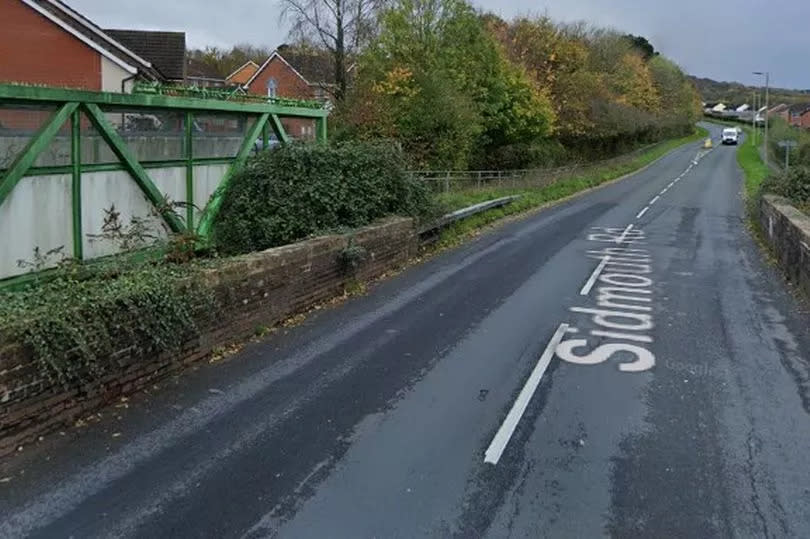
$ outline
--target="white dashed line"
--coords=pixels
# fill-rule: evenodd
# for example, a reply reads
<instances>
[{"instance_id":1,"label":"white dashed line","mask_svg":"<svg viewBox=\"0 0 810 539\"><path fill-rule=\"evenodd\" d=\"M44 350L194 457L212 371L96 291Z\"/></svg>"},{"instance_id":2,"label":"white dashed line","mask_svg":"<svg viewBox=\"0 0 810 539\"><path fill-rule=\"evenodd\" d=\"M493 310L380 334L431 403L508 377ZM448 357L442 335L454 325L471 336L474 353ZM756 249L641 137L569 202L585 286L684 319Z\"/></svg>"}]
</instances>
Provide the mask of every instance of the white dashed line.
<instances>
[{"instance_id":1,"label":"white dashed line","mask_svg":"<svg viewBox=\"0 0 810 539\"><path fill-rule=\"evenodd\" d=\"M650 202L649 204L651 205L657 202L660 198L660 196L655 196Z\"/></svg>"},{"instance_id":2,"label":"white dashed line","mask_svg":"<svg viewBox=\"0 0 810 539\"><path fill-rule=\"evenodd\" d=\"M616 243L619 244L624 242L628 233L633 229L634 225L630 223L623 232L621 236L616 240Z\"/></svg>"},{"instance_id":3,"label":"white dashed line","mask_svg":"<svg viewBox=\"0 0 810 539\"><path fill-rule=\"evenodd\" d=\"M605 256L598 265L593 272L581 290L580 295L584 296L588 296L590 292L596 281L610 260L610 256Z\"/></svg>"},{"instance_id":4,"label":"white dashed line","mask_svg":"<svg viewBox=\"0 0 810 539\"><path fill-rule=\"evenodd\" d=\"M485 453L484 462L496 465L499 460L537 388L556 351L557 347L568 330L568 324L561 324L552 337L509 412Z\"/></svg>"},{"instance_id":5,"label":"white dashed line","mask_svg":"<svg viewBox=\"0 0 810 539\"><path fill-rule=\"evenodd\" d=\"M668 191L668 187L666 188L665 188L661 191L660 191L659 195L663 195Z\"/></svg>"},{"instance_id":6,"label":"white dashed line","mask_svg":"<svg viewBox=\"0 0 810 539\"><path fill-rule=\"evenodd\" d=\"M648 205L647 207L644 208L637 214L636 219L638 219L640 218L650 209Z\"/></svg>"}]
</instances>

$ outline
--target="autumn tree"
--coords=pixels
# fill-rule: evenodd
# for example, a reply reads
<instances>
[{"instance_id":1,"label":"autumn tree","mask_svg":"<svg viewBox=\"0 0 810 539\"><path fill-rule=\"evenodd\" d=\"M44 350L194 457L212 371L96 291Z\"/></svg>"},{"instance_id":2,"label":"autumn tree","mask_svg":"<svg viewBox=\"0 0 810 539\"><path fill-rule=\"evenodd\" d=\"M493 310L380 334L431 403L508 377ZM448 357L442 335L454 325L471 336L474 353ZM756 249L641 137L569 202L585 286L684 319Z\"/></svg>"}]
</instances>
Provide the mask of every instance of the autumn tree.
<instances>
[{"instance_id":1,"label":"autumn tree","mask_svg":"<svg viewBox=\"0 0 810 539\"><path fill-rule=\"evenodd\" d=\"M394 119L404 144L416 147L423 163L461 167L473 162L476 155L484 155L491 149L516 142L548 137L553 129L554 115L546 94L532 84L522 68L508 63L498 44L487 30L481 17L470 5L461 0L399 0L384 14L379 35L362 57L357 88L372 88L394 113L387 117ZM363 84L364 79L374 81L370 86ZM422 144L432 139L434 144Z\"/></svg>"}]
</instances>

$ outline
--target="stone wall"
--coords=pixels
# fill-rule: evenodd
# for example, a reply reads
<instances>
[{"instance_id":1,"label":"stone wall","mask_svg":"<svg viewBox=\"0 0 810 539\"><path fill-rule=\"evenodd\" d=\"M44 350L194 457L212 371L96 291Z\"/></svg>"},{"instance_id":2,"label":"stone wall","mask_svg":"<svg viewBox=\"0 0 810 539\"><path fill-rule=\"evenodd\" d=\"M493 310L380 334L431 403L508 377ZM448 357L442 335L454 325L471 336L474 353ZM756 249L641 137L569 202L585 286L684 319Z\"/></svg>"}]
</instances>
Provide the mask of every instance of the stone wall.
<instances>
[{"instance_id":1,"label":"stone wall","mask_svg":"<svg viewBox=\"0 0 810 539\"><path fill-rule=\"evenodd\" d=\"M771 195L765 195L762 199L760 205L760 223L763 231L776 257L790 280L796 284L810 296L810 217L798 210L785 199Z\"/></svg>"},{"instance_id":2,"label":"stone wall","mask_svg":"<svg viewBox=\"0 0 810 539\"><path fill-rule=\"evenodd\" d=\"M261 327L269 327L342 293L350 281L371 279L406 263L416 252L418 242L412 219L392 218L344 235L326 236L235 258L214 269L207 270L203 280L214 292L219 304L215 322L198 337L188 340L179 350L154 357L142 357L125 348L119 349L109 361L120 366L116 372L83 387L66 388L45 379L29 351L17 343L0 340L0 457L48 433L55 431L108 404L181 370L190 364L209 357L214 349L248 339ZM340 255L351 241L366 250L366 257L354 271L347 271Z\"/></svg>"}]
</instances>

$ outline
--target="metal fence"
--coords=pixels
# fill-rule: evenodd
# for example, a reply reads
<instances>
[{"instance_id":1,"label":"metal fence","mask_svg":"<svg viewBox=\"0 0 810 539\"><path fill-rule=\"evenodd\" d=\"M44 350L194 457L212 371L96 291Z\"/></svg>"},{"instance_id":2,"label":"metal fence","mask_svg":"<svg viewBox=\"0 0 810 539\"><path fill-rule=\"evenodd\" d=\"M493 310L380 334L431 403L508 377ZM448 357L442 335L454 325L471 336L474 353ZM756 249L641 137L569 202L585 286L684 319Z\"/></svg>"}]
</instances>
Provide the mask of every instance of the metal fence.
<instances>
[{"instance_id":1,"label":"metal fence","mask_svg":"<svg viewBox=\"0 0 810 539\"><path fill-rule=\"evenodd\" d=\"M626 164L662 143L656 143L613 158L595 161L576 163L558 167L506 170L477 170L471 171L441 170L410 171L411 176L428 184L432 192L436 194L485 189L524 189L548 186L556 182L578 176L584 176L601 168Z\"/></svg>"},{"instance_id":2,"label":"metal fence","mask_svg":"<svg viewBox=\"0 0 810 539\"><path fill-rule=\"evenodd\" d=\"M191 231L203 239L208 238L225 189L232 176L254 149L290 141L282 121L295 125L305 121L313 124L317 140L325 141L327 111L323 108L158 95L120 94L17 85L0 85L0 287L9 279L29 271L31 264L19 263L45 253L59 253L59 257L83 260L109 255L126 248L102 239L111 214L125 227L148 222L153 237ZM59 262L54 260L34 260L35 269L44 269Z\"/></svg>"}]
</instances>

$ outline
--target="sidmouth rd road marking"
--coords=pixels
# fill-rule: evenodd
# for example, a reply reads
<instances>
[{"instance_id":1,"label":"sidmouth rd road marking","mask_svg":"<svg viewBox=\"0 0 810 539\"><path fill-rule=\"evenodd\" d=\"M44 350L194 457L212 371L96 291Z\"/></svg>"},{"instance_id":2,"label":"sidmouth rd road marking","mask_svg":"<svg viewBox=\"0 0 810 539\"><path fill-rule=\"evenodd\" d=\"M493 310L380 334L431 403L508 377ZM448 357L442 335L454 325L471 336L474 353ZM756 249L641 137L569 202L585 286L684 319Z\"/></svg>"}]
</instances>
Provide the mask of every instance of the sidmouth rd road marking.
<instances>
[{"instance_id":1,"label":"sidmouth rd road marking","mask_svg":"<svg viewBox=\"0 0 810 539\"><path fill-rule=\"evenodd\" d=\"M650 202L649 204L651 205L657 202L660 198L660 196L655 196Z\"/></svg>"},{"instance_id":2,"label":"sidmouth rd road marking","mask_svg":"<svg viewBox=\"0 0 810 539\"><path fill-rule=\"evenodd\" d=\"M524 413L555 353L558 345L569 328L569 324L561 324L552 337L533 370L501 426L494 437L485 453L484 462L497 465L518 424Z\"/></svg>"},{"instance_id":3,"label":"sidmouth rd road marking","mask_svg":"<svg viewBox=\"0 0 810 539\"><path fill-rule=\"evenodd\" d=\"M650 209L649 206L647 206L644 208L637 214L636 219L639 219Z\"/></svg>"}]
</instances>

